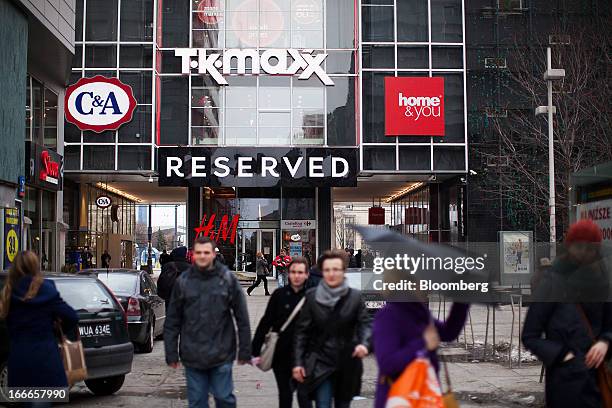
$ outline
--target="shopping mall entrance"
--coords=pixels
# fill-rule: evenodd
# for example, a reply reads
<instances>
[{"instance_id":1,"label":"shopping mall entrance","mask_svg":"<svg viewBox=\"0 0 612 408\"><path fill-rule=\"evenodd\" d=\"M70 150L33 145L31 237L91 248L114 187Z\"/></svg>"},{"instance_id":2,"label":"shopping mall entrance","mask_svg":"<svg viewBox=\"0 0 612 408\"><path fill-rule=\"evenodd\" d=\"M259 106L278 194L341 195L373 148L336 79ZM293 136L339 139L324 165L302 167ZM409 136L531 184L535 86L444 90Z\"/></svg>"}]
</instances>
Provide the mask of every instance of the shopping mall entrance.
<instances>
[{"instance_id":1,"label":"shopping mall entrance","mask_svg":"<svg viewBox=\"0 0 612 408\"><path fill-rule=\"evenodd\" d=\"M237 270L245 272L256 272L256 253L261 252L272 268L272 262L277 252L277 230L273 229L242 229L238 231L238 242L237 246L238 254L238 266Z\"/></svg>"}]
</instances>

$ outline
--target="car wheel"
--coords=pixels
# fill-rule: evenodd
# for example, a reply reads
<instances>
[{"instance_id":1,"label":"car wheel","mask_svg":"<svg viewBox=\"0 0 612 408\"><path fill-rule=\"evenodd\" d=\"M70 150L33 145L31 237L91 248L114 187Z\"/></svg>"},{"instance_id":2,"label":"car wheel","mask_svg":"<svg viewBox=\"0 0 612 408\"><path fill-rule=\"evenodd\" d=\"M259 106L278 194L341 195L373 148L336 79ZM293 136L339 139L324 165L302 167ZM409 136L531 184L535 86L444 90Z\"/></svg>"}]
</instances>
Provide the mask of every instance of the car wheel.
<instances>
[{"instance_id":1,"label":"car wheel","mask_svg":"<svg viewBox=\"0 0 612 408\"><path fill-rule=\"evenodd\" d=\"M125 375L120 375L111 377L89 380L85 380L86 385L92 393L98 396L102 396L114 394L116 392L121 388L124 382Z\"/></svg>"},{"instance_id":2,"label":"car wheel","mask_svg":"<svg viewBox=\"0 0 612 408\"><path fill-rule=\"evenodd\" d=\"M154 343L154 323L152 322L148 325L148 329L146 335L146 339L144 343L139 346L139 350L144 353L150 353L153 351Z\"/></svg>"}]
</instances>

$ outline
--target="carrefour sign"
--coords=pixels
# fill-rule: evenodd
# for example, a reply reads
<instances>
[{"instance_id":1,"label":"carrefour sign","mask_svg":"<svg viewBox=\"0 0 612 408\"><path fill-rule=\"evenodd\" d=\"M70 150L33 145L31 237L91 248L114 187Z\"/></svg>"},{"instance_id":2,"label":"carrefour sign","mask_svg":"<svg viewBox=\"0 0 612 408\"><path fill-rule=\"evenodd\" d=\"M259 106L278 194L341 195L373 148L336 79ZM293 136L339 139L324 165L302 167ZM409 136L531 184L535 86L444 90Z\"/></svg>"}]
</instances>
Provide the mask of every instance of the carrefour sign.
<instances>
[{"instance_id":1,"label":"carrefour sign","mask_svg":"<svg viewBox=\"0 0 612 408\"><path fill-rule=\"evenodd\" d=\"M222 54L217 50L210 50L202 48L180 48L175 50L175 56L181 58L181 70L184 75L190 74L192 70L204 75L210 75L220 86L229 84L223 75L237 74L241 75L266 73L272 75L298 75L298 79L308 79L314 74L326 85L331 86L335 84L324 70L322 65L328 54L323 53L313 54L313 50L280 49L269 49L261 53L256 49L225 49ZM249 72L247 72L247 59L251 60ZM234 70L232 68L232 59L236 62Z\"/></svg>"},{"instance_id":2,"label":"carrefour sign","mask_svg":"<svg viewBox=\"0 0 612 408\"><path fill-rule=\"evenodd\" d=\"M91 78L82 78L76 83L67 88L65 99L66 120L74 124L82 131L90 130L98 133L109 130L115 130L131 120L137 103L131 87L123 83L118 78L109 78L98 75Z\"/></svg>"}]
</instances>

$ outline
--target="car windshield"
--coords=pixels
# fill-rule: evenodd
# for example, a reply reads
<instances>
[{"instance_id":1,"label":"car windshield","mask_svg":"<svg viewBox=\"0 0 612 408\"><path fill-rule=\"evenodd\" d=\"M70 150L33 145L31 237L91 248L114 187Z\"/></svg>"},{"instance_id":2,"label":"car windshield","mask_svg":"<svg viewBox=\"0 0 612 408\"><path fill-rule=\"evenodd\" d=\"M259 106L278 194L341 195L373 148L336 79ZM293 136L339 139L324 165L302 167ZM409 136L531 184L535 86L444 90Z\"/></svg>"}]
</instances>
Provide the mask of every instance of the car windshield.
<instances>
[{"instance_id":1,"label":"car windshield","mask_svg":"<svg viewBox=\"0 0 612 408\"><path fill-rule=\"evenodd\" d=\"M116 273L112 273L100 272L97 275L98 279L104 283L108 287L117 295L123 294L130 295L135 293L137 280L137 274Z\"/></svg>"},{"instance_id":2,"label":"car windshield","mask_svg":"<svg viewBox=\"0 0 612 408\"><path fill-rule=\"evenodd\" d=\"M101 309L111 308L115 308L115 304L109 292L97 281L90 279L58 279L54 281L62 298L73 308L78 311L97 311Z\"/></svg>"}]
</instances>

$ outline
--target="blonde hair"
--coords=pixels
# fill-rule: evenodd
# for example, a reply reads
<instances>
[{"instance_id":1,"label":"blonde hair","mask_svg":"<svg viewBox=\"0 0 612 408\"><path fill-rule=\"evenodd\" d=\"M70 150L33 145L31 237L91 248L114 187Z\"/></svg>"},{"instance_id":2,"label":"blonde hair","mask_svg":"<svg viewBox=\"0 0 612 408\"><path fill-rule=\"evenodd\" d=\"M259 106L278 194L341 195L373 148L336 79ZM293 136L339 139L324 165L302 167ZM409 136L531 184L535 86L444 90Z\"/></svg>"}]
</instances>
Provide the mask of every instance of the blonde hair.
<instances>
[{"instance_id":1,"label":"blonde hair","mask_svg":"<svg viewBox=\"0 0 612 408\"><path fill-rule=\"evenodd\" d=\"M44 278L40 270L40 264L38 256L33 251L25 251L17 253L12 265L9 270L8 277L0 294L0 318L6 319L9 311L12 292L20 279L27 276L31 276L32 280L28 289L22 300L27 301L35 297L38 293L39 289L43 282Z\"/></svg>"}]
</instances>

